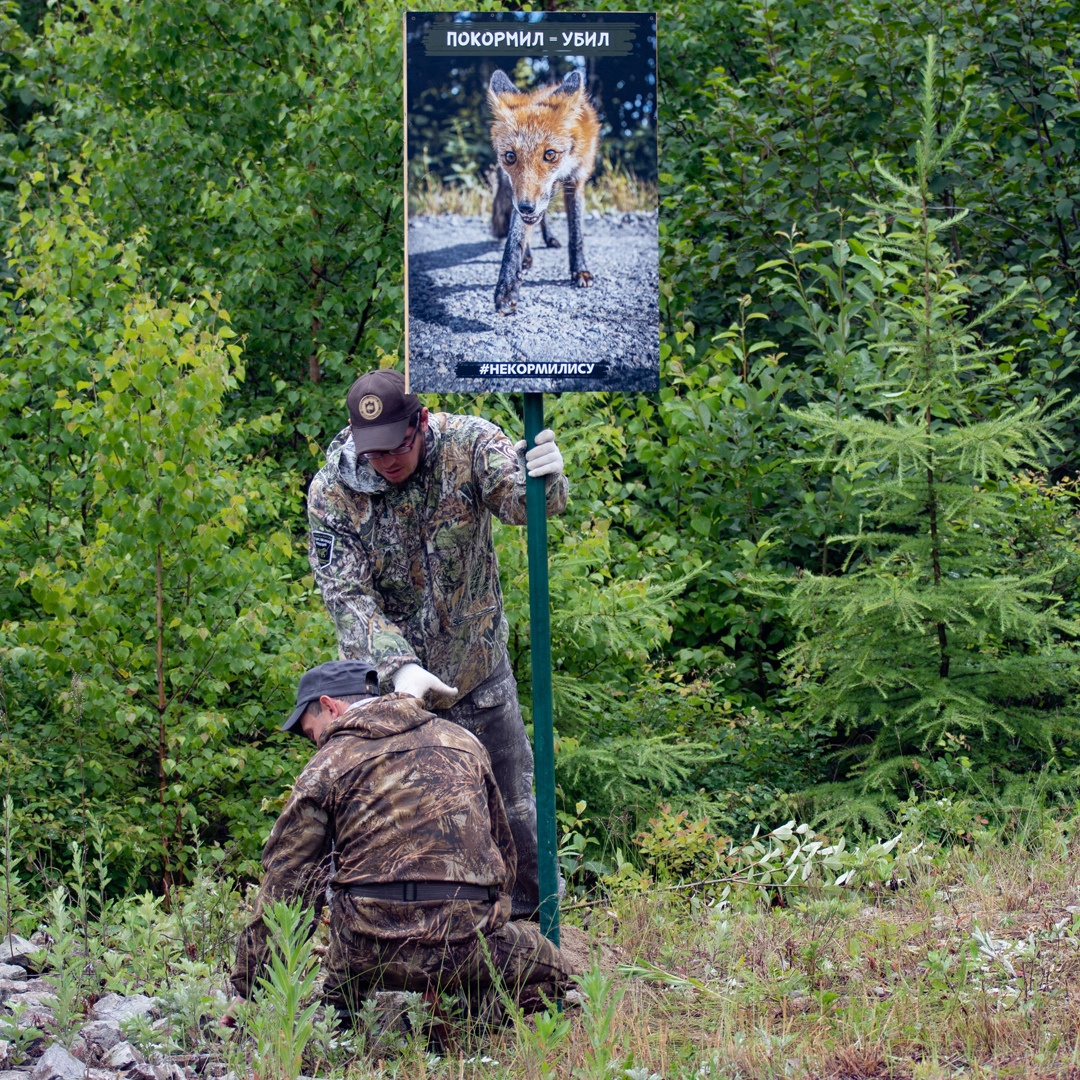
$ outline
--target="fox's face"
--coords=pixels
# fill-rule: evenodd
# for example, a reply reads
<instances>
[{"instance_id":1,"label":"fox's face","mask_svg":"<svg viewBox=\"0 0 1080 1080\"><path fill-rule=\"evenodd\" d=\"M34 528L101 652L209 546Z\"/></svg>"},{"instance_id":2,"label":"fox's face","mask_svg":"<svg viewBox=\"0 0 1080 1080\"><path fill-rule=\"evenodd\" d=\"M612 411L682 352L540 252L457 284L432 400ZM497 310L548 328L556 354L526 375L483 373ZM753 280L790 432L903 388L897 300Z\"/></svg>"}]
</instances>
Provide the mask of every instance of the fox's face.
<instances>
[{"instance_id":1,"label":"fox's face","mask_svg":"<svg viewBox=\"0 0 1080 1080\"><path fill-rule=\"evenodd\" d=\"M595 138L591 130L598 126L595 111L588 100L580 72L571 72L561 83L522 94L500 69L492 76L488 97L493 115L491 130L492 143L498 163L510 179L514 206L527 226L535 224L546 209L559 183L591 173L595 154ZM587 160L581 151L590 145L590 135L593 149Z\"/></svg>"}]
</instances>

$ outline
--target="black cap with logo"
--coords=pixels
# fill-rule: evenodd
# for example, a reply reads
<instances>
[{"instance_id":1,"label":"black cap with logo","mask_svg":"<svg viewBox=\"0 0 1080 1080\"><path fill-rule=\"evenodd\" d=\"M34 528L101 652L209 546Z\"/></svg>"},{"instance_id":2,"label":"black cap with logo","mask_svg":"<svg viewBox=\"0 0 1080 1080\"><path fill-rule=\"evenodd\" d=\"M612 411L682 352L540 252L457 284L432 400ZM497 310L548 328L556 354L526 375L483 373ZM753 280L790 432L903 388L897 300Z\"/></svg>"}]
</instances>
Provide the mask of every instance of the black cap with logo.
<instances>
[{"instance_id":1,"label":"black cap with logo","mask_svg":"<svg viewBox=\"0 0 1080 1080\"><path fill-rule=\"evenodd\" d=\"M327 662L309 670L301 677L297 691L296 708L282 727L283 731L300 731L298 726L300 718L309 704L325 695L334 698L341 698L362 695L378 696L378 670L371 665L358 660L337 660Z\"/></svg>"},{"instance_id":2,"label":"black cap with logo","mask_svg":"<svg viewBox=\"0 0 1080 1080\"><path fill-rule=\"evenodd\" d=\"M421 407L420 399L415 394L405 394L405 376L397 370L385 369L366 374L355 381L347 396L351 428L357 454L393 450L403 442L410 422Z\"/></svg>"}]
</instances>

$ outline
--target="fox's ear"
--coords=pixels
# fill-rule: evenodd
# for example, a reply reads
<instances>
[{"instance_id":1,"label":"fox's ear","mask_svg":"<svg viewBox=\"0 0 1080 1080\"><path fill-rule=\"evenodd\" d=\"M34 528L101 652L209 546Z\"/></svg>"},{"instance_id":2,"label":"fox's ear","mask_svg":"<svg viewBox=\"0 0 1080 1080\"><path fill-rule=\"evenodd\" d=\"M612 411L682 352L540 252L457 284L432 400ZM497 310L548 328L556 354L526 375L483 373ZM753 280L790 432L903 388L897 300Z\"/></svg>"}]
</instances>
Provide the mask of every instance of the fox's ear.
<instances>
[{"instance_id":1,"label":"fox's ear","mask_svg":"<svg viewBox=\"0 0 1080 1080\"><path fill-rule=\"evenodd\" d=\"M517 89L503 70L497 69L492 75L489 86L490 90L493 95L501 95L507 93L516 93Z\"/></svg>"},{"instance_id":2,"label":"fox's ear","mask_svg":"<svg viewBox=\"0 0 1080 1080\"><path fill-rule=\"evenodd\" d=\"M584 81L581 72L576 69L566 74L562 83L555 92L557 93L570 94L578 93L584 89Z\"/></svg>"}]
</instances>

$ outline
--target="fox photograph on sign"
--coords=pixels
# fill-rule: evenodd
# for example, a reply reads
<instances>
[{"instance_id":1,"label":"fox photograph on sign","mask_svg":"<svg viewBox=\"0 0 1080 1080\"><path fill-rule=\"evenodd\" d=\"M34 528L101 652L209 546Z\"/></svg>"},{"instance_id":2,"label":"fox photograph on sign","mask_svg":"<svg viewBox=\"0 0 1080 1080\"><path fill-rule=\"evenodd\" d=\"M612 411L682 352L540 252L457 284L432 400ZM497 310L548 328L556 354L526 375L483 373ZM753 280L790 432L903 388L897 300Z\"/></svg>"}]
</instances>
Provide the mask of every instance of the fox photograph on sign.
<instances>
[{"instance_id":1,"label":"fox photograph on sign","mask_svg":"<svg viewBox=\"0 0 1080 1080\"><path fill-rule=\"evenodd\" d=\"M653 14L507 12L503 13L409 13L405 15L407 365L412 388L422 392L656 390L659 382L659 274L656 117L656 22Z\"/></svg>"}]
</instances>

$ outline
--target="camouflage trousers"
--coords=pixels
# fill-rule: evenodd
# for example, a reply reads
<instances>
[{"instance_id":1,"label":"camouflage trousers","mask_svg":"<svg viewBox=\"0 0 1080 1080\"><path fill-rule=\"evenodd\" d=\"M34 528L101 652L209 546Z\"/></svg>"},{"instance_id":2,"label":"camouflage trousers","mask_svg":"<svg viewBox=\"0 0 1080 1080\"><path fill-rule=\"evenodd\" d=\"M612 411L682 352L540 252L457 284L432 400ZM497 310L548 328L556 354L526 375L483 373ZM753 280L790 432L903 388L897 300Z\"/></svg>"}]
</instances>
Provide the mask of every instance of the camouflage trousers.
<instances>
[{"instance_id":1,"label":"camouflage trousers","mask_svg":"<svg viewBox=\"0 0 1080 1080\"><path fill-rule=\"evenodd\" d=\"M508 656L504 653L493 674L446 710L435 710L437 714L461 726L476 736L489 754L495 779L502 797L517 852L517 875L512 894L511 919L534 918L539 902L536 800L533 791L534 764L532 748L525 730L518 701L516 684Z\"/></svg>"},{"instance_id":2,"label":"camouflage trousers","mask_svg":"<svg viewBox=\"0 0 1080 1080\"><path fill-rule=\"evenodd\" d=\"M327 1005L355 1016L364 1000L378 990L404 990L437 995L465 991L473 998L496 981L518 1002L527 1003L531 996L525 988L540 985L549 996L557 995L568 983L572 973L559 948L543 936L535 923L509 922L483 938L475 936L459 942L445 942L437 945L377 938L352 932L343 922L332 918L324 991ZM535 1005L542 1004L537 995Z\"/></svg>"}]
</instances>

